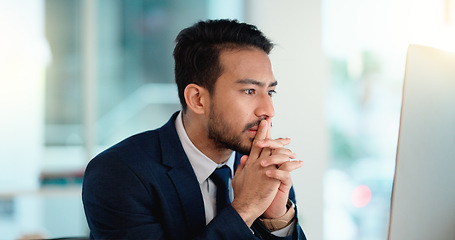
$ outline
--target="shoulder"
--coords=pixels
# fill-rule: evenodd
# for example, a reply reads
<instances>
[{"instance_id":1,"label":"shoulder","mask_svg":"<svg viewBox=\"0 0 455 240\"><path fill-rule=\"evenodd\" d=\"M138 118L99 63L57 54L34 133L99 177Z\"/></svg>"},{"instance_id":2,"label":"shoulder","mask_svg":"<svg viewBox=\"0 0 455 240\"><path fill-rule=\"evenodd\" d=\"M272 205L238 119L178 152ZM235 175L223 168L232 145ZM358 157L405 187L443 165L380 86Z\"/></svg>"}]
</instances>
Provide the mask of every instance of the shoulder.
<instances>
[{"instance_id":1,"label":"shoulder","mask_svg":"<svg viewBox=\"0 0 455 240\"><path fill-rule=\"evenodd\" d=\"M160 128L153 130L146 131L130 136L105 150L92 159L90 163L95 162L114 161L116 160L125 162L127 164L131 164L135 162L146 161L151 161L160 159L162 155L162 148L168 145L172 145L178 143L179 141L175 128L175 119L178 113L178 112L171 117L167 123Z\"/></svg>"},{"instance_id":2,"label":"shoulder","mask_svg":"<svg viewBox=\"0 0 455 240\"><path fill-rule=\"evenodd\" d=\"M160 148L159 135L157 130L143 132L132 136L131 136L112 146L108 148L100 153L90 161L89 165L99 162L110 161L130 161L144 159L145 155L155 154Z\"/></svg>"},{"instance_id":3,"label":"shoulder","mask_svg":"<svg viewBox=\"0 0 455 240\"><path fill-rule=\"evenodd\" d=\"M148 154L155 152L160 149L160 145L159 130L146 131L129 137L114 145L103 152L99 155L108 154L114 154L120 157L124 157L128 156L128 158L133 158L138 155L142 157L143 154L150 153Z\"/></svg>"},{"instance_id":4,"label":"shoulder","mask_svg":"<svg viewBox=\"0 0 455 240\"><path fill-rule=\"evenodd\" d=\"M89 162L86 169L86 173L96 170L105 172L108 169L113 169L118 168L123 170L127 169L138 174L146 170L153 171L162 164L163 158L170 154L170 151L174 153L180 144L175 128L175 120L178 114L178 112L171 117L167 123L160 128L153 130L146 131L130 136L100 153Z\"/></svg>"}]
</instances>

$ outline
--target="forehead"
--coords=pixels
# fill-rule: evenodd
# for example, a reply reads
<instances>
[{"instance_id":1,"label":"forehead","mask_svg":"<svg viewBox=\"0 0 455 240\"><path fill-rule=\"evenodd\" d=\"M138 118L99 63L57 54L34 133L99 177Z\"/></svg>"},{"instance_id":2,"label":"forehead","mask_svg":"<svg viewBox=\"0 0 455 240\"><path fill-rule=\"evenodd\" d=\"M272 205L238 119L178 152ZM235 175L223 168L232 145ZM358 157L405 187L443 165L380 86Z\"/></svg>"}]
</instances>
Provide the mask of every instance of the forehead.
<instances>
[{"instance_id":1,"label":"forehead","mask_svg":"<svg viewBox=\"0 0 455 240\"><path fill-rule=\"evenodd\" d=\"M268 85L272 84L275 80L272 70L271 62L268 55L262 50L255 48L244 48L242 49L230 49L221 51L219 59L222 69L222 73L217 81L220 85L237 83L242 80L249 79Z\"/></svg>"}]
</instances>

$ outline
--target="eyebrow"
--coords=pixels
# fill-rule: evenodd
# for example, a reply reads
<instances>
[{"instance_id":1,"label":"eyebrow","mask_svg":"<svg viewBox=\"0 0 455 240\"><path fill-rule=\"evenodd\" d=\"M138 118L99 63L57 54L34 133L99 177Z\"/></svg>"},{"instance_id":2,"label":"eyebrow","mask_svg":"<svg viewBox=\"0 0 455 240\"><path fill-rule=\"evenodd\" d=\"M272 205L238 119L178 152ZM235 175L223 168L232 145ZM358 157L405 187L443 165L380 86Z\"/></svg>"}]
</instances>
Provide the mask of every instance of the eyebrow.
<instances>
[{"instance_id":1,"label":"eyebrow","mask_svg":"<svg viewBox=\"0 0 455 240\"><path fill-rule=\"evenodd\" d=\"M241 84L249 84L256 85L262 87L266 86L265 85L264 83L253 79L241 79L236 82L236 83ZM277 86L278 82L276 80L270 84L269 85L268 87L273 87Z\"/></svg>"}]
</instances>

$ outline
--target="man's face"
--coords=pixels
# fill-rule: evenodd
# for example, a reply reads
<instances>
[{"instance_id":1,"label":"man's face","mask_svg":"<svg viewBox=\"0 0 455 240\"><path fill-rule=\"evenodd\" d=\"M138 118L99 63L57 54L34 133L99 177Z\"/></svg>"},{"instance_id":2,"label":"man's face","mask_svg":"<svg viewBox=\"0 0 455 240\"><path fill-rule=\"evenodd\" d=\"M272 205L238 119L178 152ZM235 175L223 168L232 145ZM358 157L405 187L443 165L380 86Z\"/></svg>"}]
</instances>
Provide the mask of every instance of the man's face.
<instances>
[{"instance_id":1,"label":"man's face","mask_svg":"<svg viewBox=\"0 0 455 240\"><path fill-rule=\"evenodd\" d=\"M273 75L270 59L266 53L261 50L253 48L246 49L226 50L221 52L220 57L220 62L223 68L223 72L216 82L213 94L211 96L211 100L208 125L208 130L209 138L213 140L217 147L231 149L237 151L243 154L249 154L253 140L256 134L259 122L264 119L270 120L275 114L271 97L275 92L275 88L277 83Z\"/></svg>"}]
</instances>

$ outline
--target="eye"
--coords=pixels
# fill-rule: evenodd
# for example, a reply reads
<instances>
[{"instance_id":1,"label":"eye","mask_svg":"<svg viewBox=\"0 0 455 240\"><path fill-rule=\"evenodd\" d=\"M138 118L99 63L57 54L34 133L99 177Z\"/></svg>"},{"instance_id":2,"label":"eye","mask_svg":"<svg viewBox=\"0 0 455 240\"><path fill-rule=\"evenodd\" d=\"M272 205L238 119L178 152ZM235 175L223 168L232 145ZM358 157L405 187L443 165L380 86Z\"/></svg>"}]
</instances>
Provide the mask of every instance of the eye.
<instances>
[{"instance_id":1,"label":"eye","mask_svg":"<svg viewBox=\"0 0 455 240\"><path fill-rule=\"evenodd\" d=\"M256 90L254 89L246 89L244 90L245 94L250 95L257 93L256 92Z\"/></svg>"},{"instance_id":2,"label":"eye","mask_svg":"<svg viewBox=\"0 0 455 240\"><path fill-rule=\"evenodd\" d=\"M270 90L268 93L269 96L271 97L275 95L276 93L276 91L274 90Z\"/></svg>"}]
</instances>

